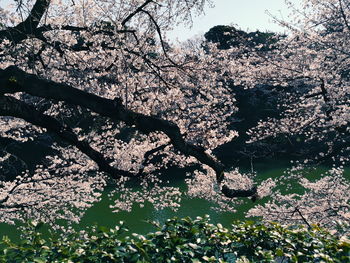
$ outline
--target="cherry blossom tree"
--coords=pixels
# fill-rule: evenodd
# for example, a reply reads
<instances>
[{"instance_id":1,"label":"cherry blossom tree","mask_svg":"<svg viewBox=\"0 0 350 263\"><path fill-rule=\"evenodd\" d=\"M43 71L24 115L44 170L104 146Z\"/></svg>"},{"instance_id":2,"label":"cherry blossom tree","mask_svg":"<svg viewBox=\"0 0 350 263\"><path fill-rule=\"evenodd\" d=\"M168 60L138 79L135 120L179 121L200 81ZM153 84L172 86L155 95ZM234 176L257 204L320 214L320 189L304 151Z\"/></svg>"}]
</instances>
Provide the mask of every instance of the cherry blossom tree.
<instances>
[{"instance_id":1,"label":"cherry blossom tree","mask_svg":"<svg viewBox=\"0 0 350 263\"><path fill-rule=\"evenodd\" d=\"M269 220L277 220L290 223L319 223L333 226L335 220L350 221L349 207L350 200L348 194L350 188L349 181L343 177L344 169L349 163L349 127L350 115L349 96L350 92L349 73L350 52L348 43L350 36L349 18L350 14L350 2L346 0L304 1L301 8L297 8L292 1L286 1L292 11L291 19L287 21L276 19L278 23L285 27L287 34L269 49L258 47L251 48L231 62L230 73L235 76L236 84L244 85L253 88L260 84L275 86L280 95L280 109L282 113L278 118L271 118L259 122L257 126L249 131L250 142L261 141L270 138L285 138L293 144L301 141L313 145L302 163L297 165L285 175L274 181L278 187L272 191L272 200L251 210L248 215L259 215ZM305 164L321 163L327 160L332 160L335 166L315 181L305 178ZM287 188L293 179L294 192L277 190ZM297 194L294 189L304 189ZM229 55L239 50L228 51ZM274 187L272 181L269 186Z\"/></svg>"},{"instance_id":2,"label":"cherry blossom tree","mask_svg":"<svg viewBox=\"0 0 350 263\"><path fill-rule=\"evenodd\" d=\"M157 170L171 165L186 166L192 164L201 164L201 169L196 174L204 175L216 199L223 201L236 197L247 197L255 195L256 189L250 181L246 184L237 185L236 174L227 172L226 167L212 155L211 150L238 135L228 128L231 116L236 112L235 101L231 91L224 83L223 64L196 45L169 46L165 33L179 23L191 23L191 17L203 11L204 6L211 3L203 0L103 0L18 0L0 8L0 108L1 168L7 175L15 174L2 179L0 190L0 207L1 221L11 223L31 216L49 223L61 218L77 222L85 209L98 200L106 183L112 185L120 197L115 204L114 209L131 209L132 203L149 201L159 208L166 206L176 208L181 198L179 189L169 186L158 177ZM39 157L35 166L31 166L12 145L25 146L44 137L48 139L49 152ZM131 181L139 184L141 191L130 190ZM31 155L37 154L34 146Z\"/></svg>"},{"instance_id":3,"label":"cherry blossom tree","mask_svg":"<svg viewBox=\"0 0 350 263\"><path fill-rule=\"evenodd\" d=\"M218 204L219 209L234 211L240 197L262 198L270 195L270 200L253 208L247 214L290 223L318 223L334 226L334 220L349 221L349 182L343 178L344 166L348 164L349 136L349 106L348 49L350 5L348 0L306 1L301 11L289 3L294 16L290 21L277 21L286 27L289 33L265 44L245 39L242 31L232 31L239 39L223 49L212 43L195 40L180 44L169 44L165 33L179 23L191 23L191 17L201 12L211 1L197 0L102 0L16 0L13 5L0 7L0 123L1 164L0 210L2 221L10 223L33 216L49 223L61 218L77 222L87 208L99 199L106 184L113 186L112 196L119 196L112 207L115 211L130 210L133 204L151 202L157 208L170 207L176 210L183 196L178 188L167 184L159 175L160 170L173 165L184 167L196 164L198 168L186 180L189 196L205 198ZM243 174L236 168L229 170L212 154L213 149L239 136L228 127L237 110L233 93L232 83L250 88L265 85L275 86L279 93L281 116L262 121L249 131L250 143L283 136L293 143L300 141L318 145L317 154L304 163L333 159L335 166L315 181L305 176L305 164L298 164L279 178L262 181L256 187L253 173ZM32 152L26 157L20 149L28 148ZM289 187L293 191L283 191L280 187ZM294 192L302 187L303 191Z\"/></svg>"},{"instance_id":4,"label":"cherry blossom tree","mask_svg":"<svg viewBox=\"0 0 350 263\"><path fill-rule=\"evenodd\" d=\"M349 112L348 97L349 99L347 68L349 61L348 48L346 44L349 34L347 26L348 1L306 1L303 10L295 10L296 14L290 23L280 20L290 31L287 37L278 42L278 47L272 50L257 50L252 52L246 61L247 65L244 69L232 66L242 71L237 81L248 86L254 85L258 82L278 86L285 94L280 106L283 111L281 118L259 123L257 127L251 130L252 141L283 134L293 135L298 134L304 141L315 140L326 143L329 151L319 153L320 156L335 156L347 149ZM281 88L285 86L289 88L287 92Z\"/></svg>"},{"instance_id":5,"label":"cherry blossom tree","mask_svg":"<svg viewBox=\"0 0 350 263\"><path fill-rule=\"evenodd\" d=\"M348 179L344 177L344 167L335 167L321 174L320 178L315 180L312 176L313 168L306 169L304 165L298 165L288 170L280 178L270 181L270 198L266 203L258 205L248 211L247 216L263 216L264 220L281 222L285 224L304 224L311 228L311 224L319 224L335 230L340 224L350 224L349 194L350 184Z\"/></svg>"}]
</instances>

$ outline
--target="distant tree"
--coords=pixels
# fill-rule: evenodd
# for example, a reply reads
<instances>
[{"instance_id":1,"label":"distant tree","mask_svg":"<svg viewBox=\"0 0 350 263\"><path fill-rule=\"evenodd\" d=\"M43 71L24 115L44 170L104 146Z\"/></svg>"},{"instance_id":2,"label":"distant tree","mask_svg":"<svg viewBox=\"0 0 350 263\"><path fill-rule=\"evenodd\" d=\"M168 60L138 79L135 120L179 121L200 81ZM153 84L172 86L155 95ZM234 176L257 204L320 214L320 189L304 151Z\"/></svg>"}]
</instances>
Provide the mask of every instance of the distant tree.
<instances>
[{"instance_id":1,"label":"distant tree","mask_svg":"<svg viewBox=\"0 0 350 263\"><path fill-rule=\"evenodd\" d=\"M207 41L213 42L218 44L218 48L221 49L228 49L231 47L236 46L242 43L246 38L247 33L241 30L237 30L232 26L219 25L212 28L204 35Z\"/></svg>"},{"instance_id":2,"label":"distant tree","mask_svg":"<svg viewBox=\"0 0 350 263\"><path fill-rule=\"evenodd\" d=\"M255 47L260 46L260 49L268 49L272 48L275 43L281 38L283 37L271 32L263 32L257 31L248 33L244 31L237 29L232 26L219 25L213 27L204 35L206 40L213 43L216 43L219 49L229 49L233 47L239 47L241 48L245 46L250 47Z\"/></svg>"}]
</instances>

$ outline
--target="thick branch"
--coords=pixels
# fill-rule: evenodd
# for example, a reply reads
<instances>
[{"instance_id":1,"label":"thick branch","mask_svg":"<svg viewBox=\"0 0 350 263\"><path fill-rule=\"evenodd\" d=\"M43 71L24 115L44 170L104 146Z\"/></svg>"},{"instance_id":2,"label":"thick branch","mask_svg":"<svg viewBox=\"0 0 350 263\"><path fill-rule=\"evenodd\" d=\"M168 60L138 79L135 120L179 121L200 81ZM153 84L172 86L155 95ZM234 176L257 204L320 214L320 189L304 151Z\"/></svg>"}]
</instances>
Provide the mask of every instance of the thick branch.
<instances>
[{"instance_id":1,"label":"thick branch","mask_svg":"<svg viewBox=\"0 0 350 263\"><path fill-rule=\"evenodd\" d=\"M189 143L185 141L178 126L172 122L158 118L154 116L149 116L135 112L126 108L121 104L115 101L97 96L78 89L68 85L38 78L36 75L29 74L14 66L10 66L4 70L0 70L0 93L6 93L25 92L31 95L60 101L64 101L68 103L81 106L99 114L110 118L115 121L122 121L130 126L134 126L140 131L147 134L151 132L160 131L167 135L175 149L187 156L193 156L200 162L209 166L216 172L216 178L218 183L222 182L224 175L224 165L206 153L204 148ZM246 196L254 194L253 190L246 191ZM238 196L243 196L240 192Z\"/></svg>"},{"instance_id":2,"label":"thick branch","mask_svg":"<svg viewBox=\"0 0 350 263\"><path fill-rule=\"evenodd\" d=\"M37 28L37 32L40 33L48 32L54 30L63 30L75 32L89 32L93 35L101 34L109 36L113 36L116 34L125 34L129 33L133 34L137 31L133 30L126 30L128 29L120 30L115 30L115 27L113 26L109 29L103 29L103 28L98 26L98 25L91 27L83 27L67 25L57 26L52 25L48 24L49 25L44 25Z\"/></svg>"},{"instance_id":3,"label":"thick branch","mask_svg":"<svg viewBox=\"0 0 350 263\"><path fill-rule=\"evenodd\" d=\"M0 96L0 115L5 116L11 116L23 119L32 124L45 128L50 131L54 133L67 142L72 145L76 147L90 158L95 161L101 171L108 173L112 178L120 178L120 176L128 176L132 178L133 174L126 171L120 170L110 166L102 154L90 147L88 142L79 139L69 127L64 126L58 121L52 117L46 115L39 112L34 108L21 101L18 100L12 97Z\"/></svg>"},{"instance_id":4,"label":"thick branch","mask_svg":"<svg viewBox=\"0 0 350 263\"><path fill-rule=\"evenodd\" d=\"M50 0L37 0L34 5L31 11L26 20L17 25L15 28L16 29L24 33L29 33L33 32L33 30L37 28L39 24L41 19L49 6L50 2Z\"/></svg>"},{"instance_id":5,"label":"thick branch","mask_svg":"<svg viewBox=\"0 0 350 263\"><path fill-rule=\"evenodd\" d=\"M37 0L34 5L27 18L27 19L17 25L18 26L8 28L0 31L0 39L2 39L6 38L13 42L14 43L18 43L23 40L27 38L28 38L29 35L34 35L37 28L44 14L49 6L50 2L50 0Z\"/></svg>"},{"instance_id":6,"label":"thick branch","mask_svg":"<svg viewBox=\"0 0 350 263\"><path fill-rule=\"evenodd\" d=\"M4 70L0 70L0 93L8 93L25 92L31 95L65 102L86 108L117 121L122 121L131 126L135 125L138 130L145 133L160 131L166 134L170 139L175 148L185 155L190 155L195 157L201 162L213 168L219 175L224 171L224 166L207 154L203 148L185 142L178 126L170 121L163 120L153 116L149 116L126 109L124 106L112 100L100 97L75 88L68 85L38 78L36 75L29 74L14 66L11 66Z\"/></svg>"}]
</instances>

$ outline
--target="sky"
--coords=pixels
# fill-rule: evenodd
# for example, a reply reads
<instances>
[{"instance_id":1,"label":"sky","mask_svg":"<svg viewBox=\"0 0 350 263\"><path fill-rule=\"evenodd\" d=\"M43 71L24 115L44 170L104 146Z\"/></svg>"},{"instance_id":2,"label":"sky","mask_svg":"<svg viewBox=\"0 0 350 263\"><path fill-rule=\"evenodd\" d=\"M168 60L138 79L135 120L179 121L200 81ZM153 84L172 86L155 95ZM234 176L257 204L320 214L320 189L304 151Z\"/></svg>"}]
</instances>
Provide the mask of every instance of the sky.
<instances>
[{"instance_id":1,"label":"sky","mask_svg":"<svg viewBox=\"0 0 350 263\"><path fill-rule=\"evenodd\" d=\"M232 25L246 31L253 31L257 30L264 31L284 32L282 28L272 22L273 18L266 13L269 12L273 15L279 18L287 18L288 14L288 10L286 7L285 0L212 0L214 7L205 9L205 14L200 16L194 17L192 28L181 26L177 27L174 31L168 33L167 36L170 40L177 40L182 41L197 35L204 35L211 27L218 25ZM10 3L13 3L13 0L0 0L0 6ZM300 4L302 0L289 0L296 4Z\"/></svg>"},{"instance_id":2,"label":"sky","mask_svg":"<svg viewBox=\"0 0 350 263\"><path fill-rule=\"evenodd\" d=\"M205 14L199 17L195 17L193 20L193 26L190 30L188 27L180 26L168 34L168 38L171 40L178 40L182 41L196 35L202 35L215 25L230 25L237 26L243 30L253 31L257 30L264 31L274 31L283 32L282 28L272 22L273 19L267 13L267 11L279 18L287 18L289 13L284 0L212 0L215 8L206 8ZM294 4L299 4L302 0L291 0Z\"/></svg>"}]
</instances>

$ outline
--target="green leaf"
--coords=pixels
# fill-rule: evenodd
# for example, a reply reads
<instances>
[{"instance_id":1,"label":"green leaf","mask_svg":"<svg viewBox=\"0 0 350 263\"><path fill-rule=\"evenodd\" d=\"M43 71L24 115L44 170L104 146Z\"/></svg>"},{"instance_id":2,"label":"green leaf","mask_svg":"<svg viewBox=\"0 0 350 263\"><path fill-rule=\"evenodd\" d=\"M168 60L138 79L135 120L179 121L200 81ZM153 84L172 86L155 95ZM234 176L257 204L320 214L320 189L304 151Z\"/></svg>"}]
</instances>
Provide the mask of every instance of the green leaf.
<instances>
[{"instance_id":1,"label":"green leaf","mask_svg":"<svg viewBox=\"0 0 350 263\"><path fill-rule=\"evenodd\" d=\"M283 250L279 248L276 250L276 256L281 257L284 255Z\"/></svg>"}]
</instances>

